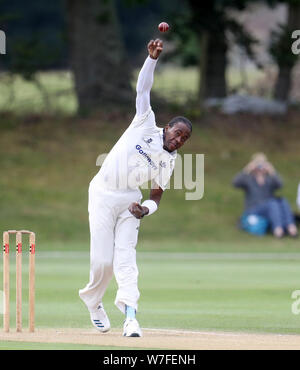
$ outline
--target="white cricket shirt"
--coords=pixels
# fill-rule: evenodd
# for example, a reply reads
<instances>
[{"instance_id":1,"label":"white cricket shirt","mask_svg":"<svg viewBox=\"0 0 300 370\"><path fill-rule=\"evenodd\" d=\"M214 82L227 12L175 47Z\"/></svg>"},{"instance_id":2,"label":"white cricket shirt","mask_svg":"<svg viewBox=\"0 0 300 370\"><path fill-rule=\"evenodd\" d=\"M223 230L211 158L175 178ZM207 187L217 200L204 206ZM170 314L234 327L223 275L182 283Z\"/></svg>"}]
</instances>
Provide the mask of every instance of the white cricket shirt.
<instances>
[{"instance_id":1,"label":"white cricket shirt","mask_svg":"<svg viewBox=\"0 0 300 370\"><path fill-rule=\"evenodd\" d=\"M112 149L106 158L100 170L93 180L100 186L106 189L115 190L136 189L144 183L151 180L165 190L173 171L175 165L176 151L170 153L163 149L163 129L156 126L155 120L155 116L151 108L142 116L136 116L130 125Z\"/></svg>"},{"instance_id":2,"label":"white cricket shirt","mask_svg":"<svg viewBox=\"0 0 300 370\"><path fill-rule=\"evenodd\" d=\"M100 187L109 190L117 190L136 189L146 182L152 180L152 187L158 185L165 190L174 169L177 151L170 153L163 149L163 129L156 126L155 117L154 113L150 105L150 91L152 86L154 69L157 61L148 57L145 62L139 76L137 84L137 96L136 105L137 113L130 125L106 157L100 170L93 180Z\"/></svg>"}]
</instances>

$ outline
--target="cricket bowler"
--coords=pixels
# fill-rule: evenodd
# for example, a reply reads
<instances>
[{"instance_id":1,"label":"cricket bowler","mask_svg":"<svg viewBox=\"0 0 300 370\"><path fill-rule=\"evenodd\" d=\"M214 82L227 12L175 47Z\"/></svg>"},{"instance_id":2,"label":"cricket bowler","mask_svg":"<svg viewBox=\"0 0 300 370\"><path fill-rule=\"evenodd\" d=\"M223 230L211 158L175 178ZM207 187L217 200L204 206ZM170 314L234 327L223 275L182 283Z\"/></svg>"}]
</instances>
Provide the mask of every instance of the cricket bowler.
<instances>
[{"instance_id":1,"label":"cricket bowler","mask_svg":"<svg viewBox=\"0 0 300 370\"><path fill-rule=\"evenodd\" d=\"M92 324L101 332L107 332L110 328L110 322L103 306L102 300L109 283L114 274L118 287L115 304L125 316L123 328L123 335L127 337L141 337L142 333L136 315L140 293L138 289L138 270L136 262L136 247L140 222L144 216L149 216L157 210L163 193L167 186L174 168L177 151L189 138L192 132L192 123L184 117L175 117L163 128L157 127L154 113L150 105L150 92L153 84L154 72L158 58L163 50L163 42L158 39L148 42L148 56L139 74L136 89L136 114L132 122L106 157L100 170L92 180L89 187L89 200L88 205L90 233L90 279L85 288L79 291L79 295L89 310ZM139 188L146 181L151 181L150 198L141 203L142 194Z\"/></svg>"}]
</instances>

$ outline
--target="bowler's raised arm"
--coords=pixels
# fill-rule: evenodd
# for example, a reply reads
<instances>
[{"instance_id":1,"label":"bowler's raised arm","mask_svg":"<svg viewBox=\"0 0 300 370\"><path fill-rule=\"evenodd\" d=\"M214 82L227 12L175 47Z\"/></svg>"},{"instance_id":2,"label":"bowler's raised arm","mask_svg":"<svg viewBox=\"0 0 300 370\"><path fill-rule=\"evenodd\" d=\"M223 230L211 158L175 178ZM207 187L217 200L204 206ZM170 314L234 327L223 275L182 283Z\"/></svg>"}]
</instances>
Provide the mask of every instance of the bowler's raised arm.
<instances>
[{"instance_id":1,"label":"bowler's raised arm","mask_svg":"<svg viewBox=\"0 0 300 370\"><path fill-rule=\"evenodd\" d=\"M156 40L151 40L148 44L148 49L149 55L146 60L139 74L136 89L137 93L136 102L136 114L139 116L143 115L150 107L150 92L153 84L154 76L154 72L157 61L158 58L163 49L163 42L158 39Z\"/></svg>"}]
</instances>

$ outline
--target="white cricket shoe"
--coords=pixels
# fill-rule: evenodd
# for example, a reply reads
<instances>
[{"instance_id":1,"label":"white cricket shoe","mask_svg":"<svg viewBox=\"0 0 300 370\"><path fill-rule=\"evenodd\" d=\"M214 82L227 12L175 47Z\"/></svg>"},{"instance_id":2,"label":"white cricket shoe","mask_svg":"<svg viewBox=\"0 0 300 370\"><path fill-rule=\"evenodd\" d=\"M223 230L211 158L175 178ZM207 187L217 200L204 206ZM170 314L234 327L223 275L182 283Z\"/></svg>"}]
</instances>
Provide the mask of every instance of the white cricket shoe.
<instances>
[{"instance_id":1,"label":"white cricket shoe","mask_svg":"<svg viewBox=\"0 0 300 370\"><path fill-rule=\"evenodd\" d=\"M142 332L140 328L139 324L137 320L132 318L127 318L124 323L123 330L123 336L130 337L140 337L142 336Z\"/></svg>"},{"instance_id":2,"label":"white cricket shoe","mask_svg":"<svg viewBox=\"0 0 300 370\"><path fill-rule=\"evenodd\" d=\"M95 312L90 313L91 321L94 327L99 331L104 333L110 330L110 322L108 317L106 313L102 304L99 304L98 308L97 306L97 311Z\"/></svg>"}]
</instances>

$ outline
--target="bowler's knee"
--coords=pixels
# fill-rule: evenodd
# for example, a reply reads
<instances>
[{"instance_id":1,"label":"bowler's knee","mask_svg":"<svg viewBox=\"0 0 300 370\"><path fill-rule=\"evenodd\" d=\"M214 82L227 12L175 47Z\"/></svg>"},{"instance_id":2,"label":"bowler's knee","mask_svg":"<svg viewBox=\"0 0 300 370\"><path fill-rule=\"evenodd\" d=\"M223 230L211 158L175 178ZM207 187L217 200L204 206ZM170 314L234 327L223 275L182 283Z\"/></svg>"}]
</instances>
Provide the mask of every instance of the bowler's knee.
<instances>
[{"instance_id":1,"label":"bowler's knee","mask_svg":"<svg viewBox=\"0 0 300 370\"><path fill-rule=\"evenodd\" d=\"M92 260L91 266L92 270L97 271L102 271L106 272L107 271L111 271L113 267L113 264L111 259L97 259L93 261Z\"/></svg>"}]
</instances>

